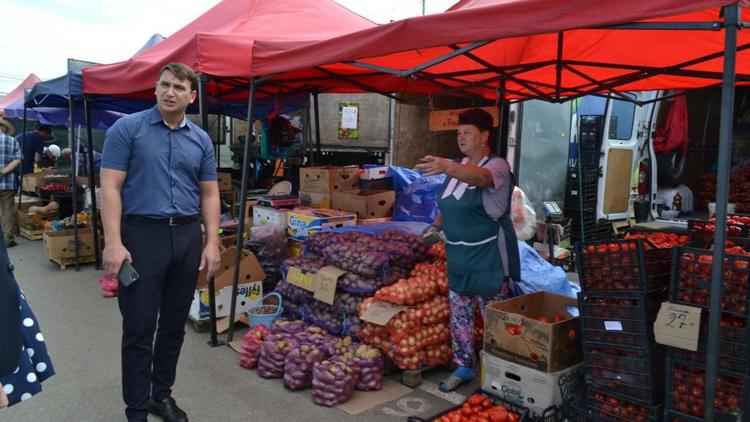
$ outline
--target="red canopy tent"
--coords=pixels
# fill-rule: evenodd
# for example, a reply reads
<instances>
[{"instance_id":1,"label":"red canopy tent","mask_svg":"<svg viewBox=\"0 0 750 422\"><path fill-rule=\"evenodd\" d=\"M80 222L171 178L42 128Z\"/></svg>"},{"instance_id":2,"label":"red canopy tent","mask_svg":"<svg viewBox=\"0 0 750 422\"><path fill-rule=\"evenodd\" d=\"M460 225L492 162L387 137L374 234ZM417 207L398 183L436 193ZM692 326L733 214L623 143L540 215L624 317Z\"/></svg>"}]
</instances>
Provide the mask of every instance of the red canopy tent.
<instances>
[{"instance_id":1,"label":"red canopy tent","mask_svg":"<svg viewBox=\"0 0 750 422\"><path fill-rule=\"evenodd\" d=\"M559 101L563 98L613 90L629 91L668 88L695 88L713 85L721 80L723 41L721 6L738 2L729 0L701 0L688 2L673 0L604 1L600 0L463 0L445 13L411 18L314 43L289 49L272 42L257 42L254 47L254 74L271 75L268 79L292 89L297 86L316 86L329 91L368 90L382 93L404 91L423 93L449 92L495 99L502 80L506 99L536 98ZM740 30L737 69L739 82L750 82L750 34ZM347 83L340 79L331 85L332 74L346 78ZM676 29L659 29L671 23ZM639 27L623 25L638 21Z\"/></svg>"},{"instance_id":2,"label":"red canopy tent","mask_svg":"<svg viewBox=\"0 0 750 422\"><path fill-rule=\"evenodd\" d=\"M179 62L187 64L200 74L221 78L238 78L246 80L251 76L253 43L259 40L271 40L285 43L318 41L342 34L373 27L374 23L329 0L306 1L302 0L224 0L186 26L152 48L126 61L83 69L84 93L153 99L153 88L158 70L164 65L171 62ZM208 83L206 93L211 96L219 97L233 91L232 86L216 83ZM247 96L245 86L242 95Z\"/></svg>"},{"instance_id":3,"label":"red canopy tent","mask_svg":"<svg viewBox=\"0 0 750 422\"><path fill-rule=\"evenodd\" d=\"M538 98L553 102L588 94L619 94L618 90L689 89L721 84L722 94L718 164L716 225L710 294L708 344L706 356L705 420L715 420L714 402L718 363L722 281L735 83L750 83L750 35L742 31L741 11L747 2L735 0L630 0L462 0L446 13L413 18L294 48L271 43L257 42L254 47L254 75L265 75L251 80L251 103L257 85L270 83L289 89L314 86L328 91L363 90L384 93L402 91L433 94L446 92L498 100ZM248 120L254 118L250 106Z\"/></svg>"},{"instance_id":4,"label":"red canopy tent","mask_svg":"<svg viewBox=\"0 0 750 422\"><path fill-rule=\"evenodd\" d=\"M5 114L3 110L5 107L18 101L24 98L25 90L33 88L37 83L41 81L35 74L31 73L15 88L9 93L0 100L0 117L3 117Z\"/></svg>"}]
</instances>

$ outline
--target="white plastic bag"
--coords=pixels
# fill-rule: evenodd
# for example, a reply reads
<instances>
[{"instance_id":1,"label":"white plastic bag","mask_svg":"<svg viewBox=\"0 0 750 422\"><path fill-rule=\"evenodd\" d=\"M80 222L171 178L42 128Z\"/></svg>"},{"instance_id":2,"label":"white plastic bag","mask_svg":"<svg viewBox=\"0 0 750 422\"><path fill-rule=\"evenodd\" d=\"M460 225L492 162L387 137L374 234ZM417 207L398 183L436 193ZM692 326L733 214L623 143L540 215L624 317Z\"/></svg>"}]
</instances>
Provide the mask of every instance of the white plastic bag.
<instances>
[{"instance_id":1,"label":"white plastic bag","mask_svg":"<svg viewBox=\"0 0 750 422\"><path fill-rule=\"evenodd\" d=\"M511 218L518 240L528 240L534 237L536 232L536 214L531 204L523 191L519 187L514 187L511 203Z\"/></svg>"}]
</instances>

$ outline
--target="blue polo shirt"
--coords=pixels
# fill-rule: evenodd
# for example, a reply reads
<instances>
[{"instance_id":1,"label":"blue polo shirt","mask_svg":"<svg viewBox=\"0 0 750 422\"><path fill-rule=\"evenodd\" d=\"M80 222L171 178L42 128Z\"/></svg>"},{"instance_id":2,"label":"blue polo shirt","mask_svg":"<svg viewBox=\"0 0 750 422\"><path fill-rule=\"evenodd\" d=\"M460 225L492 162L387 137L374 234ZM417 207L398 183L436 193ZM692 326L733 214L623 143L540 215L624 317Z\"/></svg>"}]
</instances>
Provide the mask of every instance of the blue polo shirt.
<instances>
[{"instance_id":1,"label":"blue polo shirt","mask_svg":"<svg viewBox=\"0 0 750 422\"><path fill-rule=\"evenodd\" d=\"M121 191L123 215L134 215L159 218L199 214L201 197L200 182L217 180L216 163L212 144L207 133L199 127L186 119L176 129L170 129L164 122L156 106L150 109L121 118L106 132L101 167L126 172L127 176Z\"/></svg>"},{"instance_id":2,"label":"blue polo shirt","mask_svg":"<svg viewBox=\"0 0 750 422\"><path fill-rule=\"evenodd\" d=\"M22 144L22 163L21 170L22 174L34 173L34 157L35 153L42 154L44 147L44 142L40 136L35 132L26 132L25 141L23 134L16 135L16 140L20 146Z\"/></svg>"}]
</instances>

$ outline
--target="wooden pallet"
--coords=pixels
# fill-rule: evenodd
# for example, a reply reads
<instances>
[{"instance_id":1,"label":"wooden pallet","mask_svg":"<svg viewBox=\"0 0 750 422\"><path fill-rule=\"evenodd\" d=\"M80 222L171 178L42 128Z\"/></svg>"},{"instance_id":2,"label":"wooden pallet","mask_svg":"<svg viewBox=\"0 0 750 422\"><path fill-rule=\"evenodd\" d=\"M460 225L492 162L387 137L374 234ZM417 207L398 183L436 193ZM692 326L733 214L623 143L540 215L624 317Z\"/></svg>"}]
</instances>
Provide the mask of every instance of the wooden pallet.
<instances>
[{"instance_id":1,"label":"wooden pallet","mask_svg":"<svg viewBox=\"0 0 750 422\"><path fill-rule=\"evenodd\" d=\"M65 270L69 266L75 266L76 262L75 258L49 258L51 262L53 262L59 265L61 270ZM96 263L96 257L92 255L93 256L79 257L78 263L81 264Z\"/></svg>"},{"instance_id":2,"label":"wooden pallet","mask_svg":"<svg viewBox=\"0 0 750 422\"><path fill-rule=\"evenodd\" d=\"M435 365L421 368L414 370L403 370L397 367L390 360L386 359L386 364L385 373L388 375L399 373L401 374L401 383L406 386L411 388L415 388L422 384L422 374L433 369L442 367L452 369L453 361L445 365Z\"/></svg>"},{"instance_id":3,"label":"wooden pallet","mask_svg":"<svg viewBox=\"0 0 750 422\"><path fill-rule=\"evenodd\" d=\"M210 329L210 321L209 319L197 320L192 318L192 316L188 315L188 320L192 323L193 329L196 333L204 333L209 331Z\"/></svg>"},{"instance_id":4,"label":"wooden pallet","mask_svg":"<svg viewBox=\"0 0 750 422\"><path fill-rule=\"evenodd\" d=\"M32 230L21 227L20 226L19 231L20 235L25 238L29 240L41 240L43 237L43 230Z\"/></svg>"}]
</instances>

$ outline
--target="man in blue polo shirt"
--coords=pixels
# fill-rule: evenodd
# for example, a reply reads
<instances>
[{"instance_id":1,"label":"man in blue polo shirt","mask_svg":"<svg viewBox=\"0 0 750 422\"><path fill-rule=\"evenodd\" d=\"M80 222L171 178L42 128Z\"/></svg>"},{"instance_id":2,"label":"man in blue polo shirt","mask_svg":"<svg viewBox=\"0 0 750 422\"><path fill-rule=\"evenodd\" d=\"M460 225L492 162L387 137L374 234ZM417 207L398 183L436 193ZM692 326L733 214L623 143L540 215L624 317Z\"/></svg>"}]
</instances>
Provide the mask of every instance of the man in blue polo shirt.
<instances>
[{"instance_id":1,"label":"man in blue polo shirt","mask_svg":"<svg viewBox=\"0 0 750 422\"><path fill-rule=\"evenodd\" d=\"M125 261L130 262L140 278L128 286L120 285L118 300L123 319L122 360L123 395L128 421L146 421L148 412L158 414L164 421L188 421L187 417L170 395L175 380L177 363L184 336L184 325L193 296L199 270L205 268L213 275L220 265L218 232L220 208L216 163L211 142L205 131L185 118L185 109L196 99L197 77L190 67L172 62L161 69L155 91L157 103L153 108L121 118L106 133L101 168L102 216L105 232L104 267L109 276L117 275ZM205 243L202 247L201 216L205 227Z\"/></svg>"},{"instance_id":2,"label":"man in blue polo shirt","mask_svg":"<svg viewBox=\"0 0 750 422\"><path fill-rule=\"evenodd\" d=\"M49 125L40 124L34 132L26 132L16 136L16 140L22 148L22 167L21 174L33 173L34 169L34 163L41 160L44 149L44 142L53 139L52 131Z\"/></svg>"}]
</instances>

